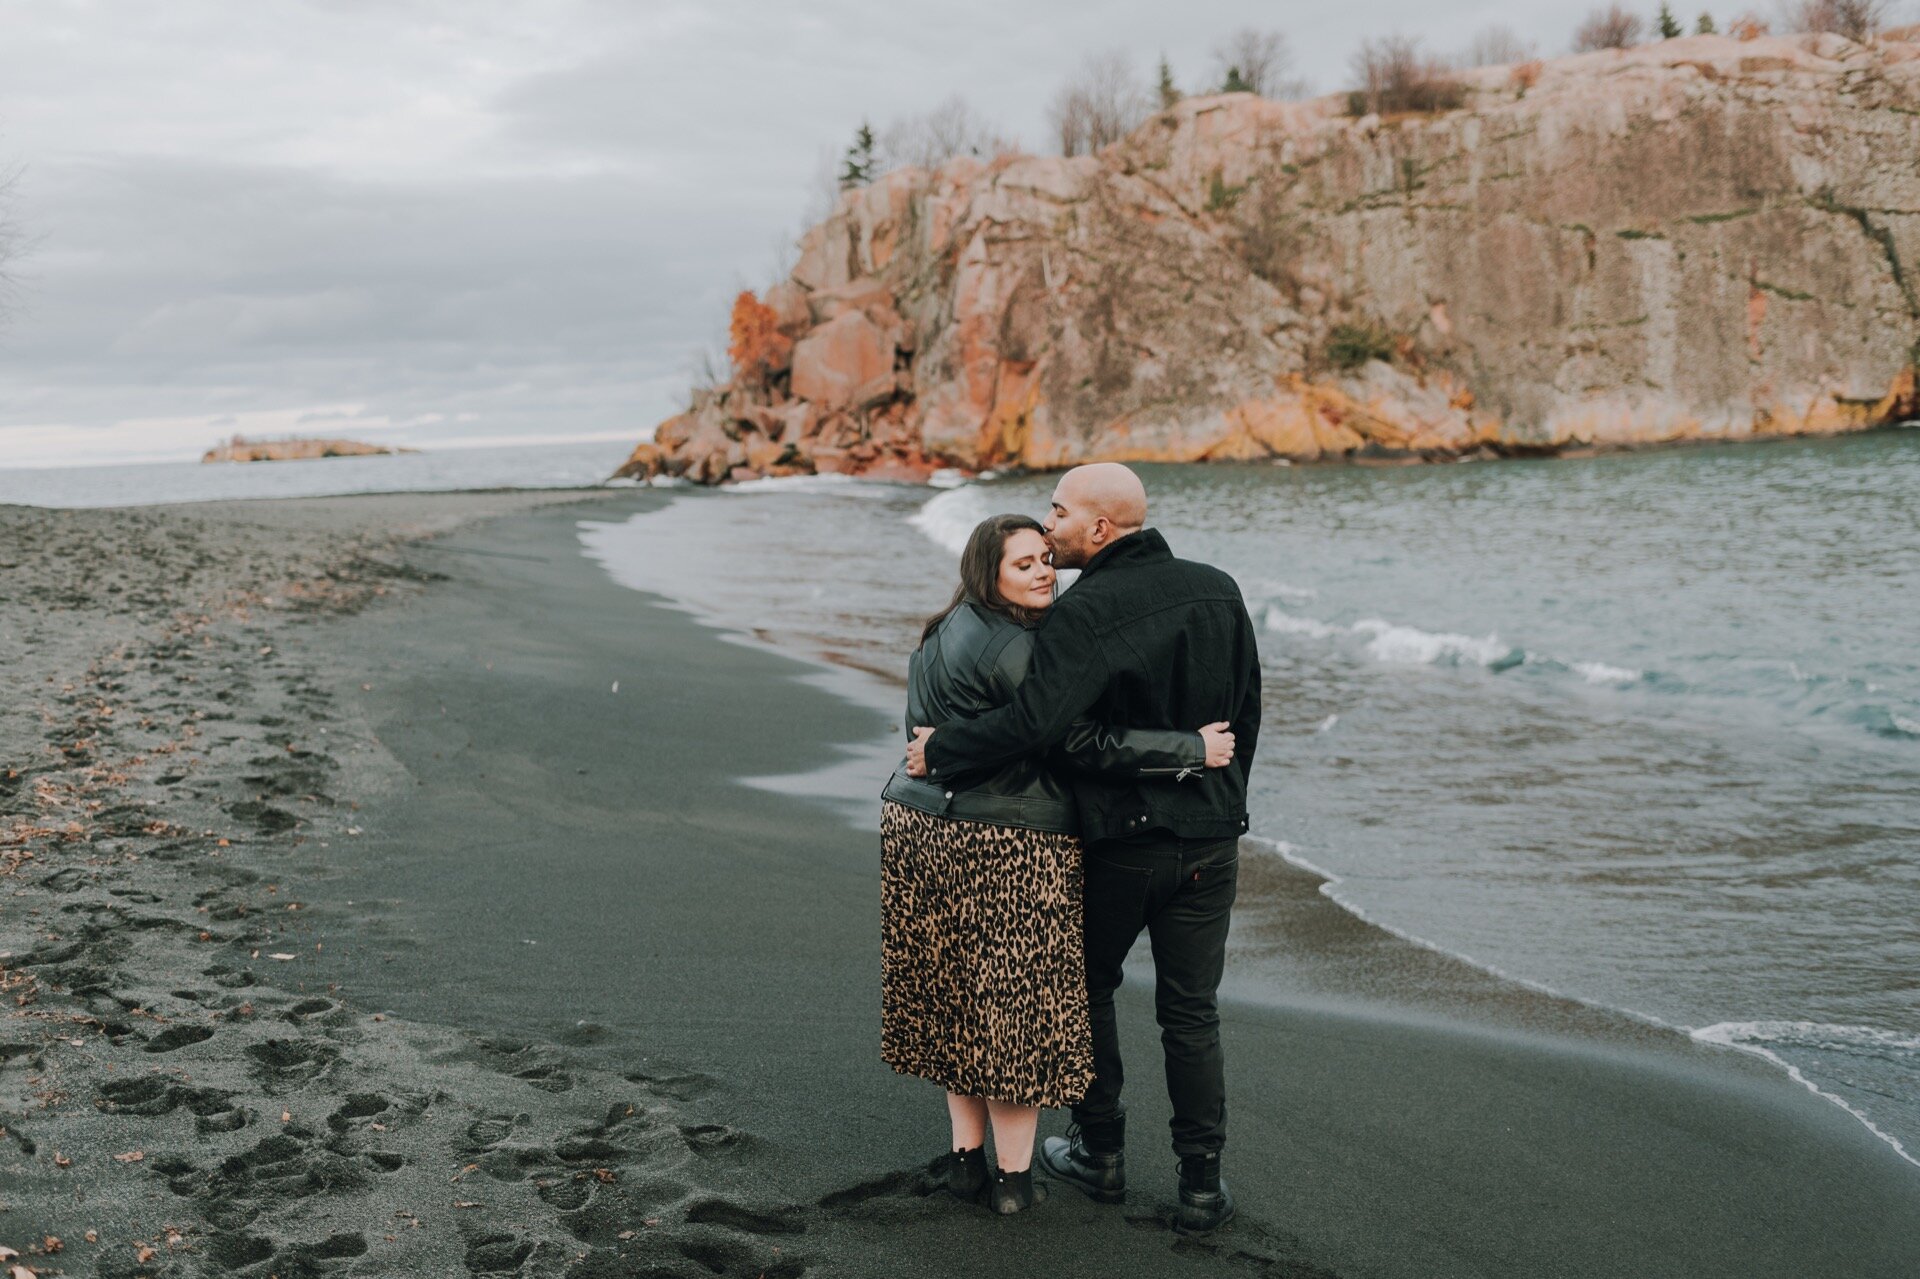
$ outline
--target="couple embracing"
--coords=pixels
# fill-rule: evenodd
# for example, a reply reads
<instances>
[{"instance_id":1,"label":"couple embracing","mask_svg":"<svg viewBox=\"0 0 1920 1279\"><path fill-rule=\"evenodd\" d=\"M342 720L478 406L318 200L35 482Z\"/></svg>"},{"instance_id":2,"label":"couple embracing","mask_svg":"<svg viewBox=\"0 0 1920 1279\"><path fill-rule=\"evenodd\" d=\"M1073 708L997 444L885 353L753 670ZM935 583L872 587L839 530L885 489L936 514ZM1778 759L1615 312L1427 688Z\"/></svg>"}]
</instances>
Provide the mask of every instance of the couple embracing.
<instances>
[{"instance_id":1,"label":"couple embracing","mask_svg":"<svg viewBox=\"0 0 1920 1279\"><path fill-rule=\"evenodd\" d=\"M1018 514L990 517L971 533L952 604L928 622L909 668L907 759L885 786L882 809L883 1057L894 1069L944 1086L953 1138L941 1172L953 1194L1013 1214L1044 1198L1031 1170L1039 1108L1071 1106L1069 1137L1048 1137L1038 1154L1046 1172L1110 1204L1126 1197L1125 1112L1114 998L1127 954L1143 929L1150 934L1179 1182L1178 1230L1203 1233L1227 1222L1235 1207L1220 1172L1227 1114L1217 1001L1260 712L1259 666L1253 628L1234 580L1217 569L1176 558L1146 519L1146 491L1127 467L1101 463L1066 472L1055 489L1045 525ZM1080 580L1055 601L1054 569L1080 568Z\"/></svg>"}]
</instances>

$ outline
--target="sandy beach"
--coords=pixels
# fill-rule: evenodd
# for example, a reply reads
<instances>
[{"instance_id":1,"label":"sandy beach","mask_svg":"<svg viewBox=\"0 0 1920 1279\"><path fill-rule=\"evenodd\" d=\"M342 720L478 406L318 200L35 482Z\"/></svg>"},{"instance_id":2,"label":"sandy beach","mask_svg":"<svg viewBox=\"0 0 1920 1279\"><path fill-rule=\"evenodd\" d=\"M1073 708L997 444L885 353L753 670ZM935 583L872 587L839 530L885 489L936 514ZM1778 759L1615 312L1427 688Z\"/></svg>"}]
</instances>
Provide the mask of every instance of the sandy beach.
<instances>
[{"instance_id":1,"label":"sandy beach","mask_svg":"<svg viewBox=\"0 0 1920 1279\"><path fill-rule=\"evenodd\" d=\"M613 580L579 550L578 521L617 518L670 498L634 491L399 495L89 511L0 508L0 1240L36 1275L1157 1275L1216 1272L1286 1276L1909 1276L1920 1271L1920 1174L1838 1108L1731 1054L1665 1052L1344 1007L1232 1004L1226 1011L1237 1223L1208 1241L1177 1241L1161 1224L1175 1187L1147 988L1123 992L1133 1110L1131 1203L1104 1209L1060 1188L1039 1211L1006 1222L931 1194L923 1169L945 1142L937 1094L878 1062L878 834L850 827L835 808L741 782L816 769L894 725L825 688L815 667L736 642Z\"/></svg>"}]
</instances>

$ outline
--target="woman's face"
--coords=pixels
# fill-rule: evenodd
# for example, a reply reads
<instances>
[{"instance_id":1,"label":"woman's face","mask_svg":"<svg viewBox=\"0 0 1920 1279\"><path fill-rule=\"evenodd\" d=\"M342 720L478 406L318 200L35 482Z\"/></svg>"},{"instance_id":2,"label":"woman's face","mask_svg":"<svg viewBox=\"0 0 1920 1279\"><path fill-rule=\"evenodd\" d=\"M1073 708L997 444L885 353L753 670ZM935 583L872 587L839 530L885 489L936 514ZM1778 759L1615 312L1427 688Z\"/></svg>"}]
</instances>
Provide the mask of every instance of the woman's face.
<instances>
[{"instance_id":1,"label":"woman's face","mask_svg":"<svg viewBox=\"0 0 1920 1279\"><path fill-rule=\"evenodd\" d=\"M1010 604L1031 609L1048 608L1054 599L1055 575L1047 542L1041 534L1029 529L1021 529L1014 532L1005 542L999 568L998 585L1002 597Z\"/></svg>"}]
</instances>

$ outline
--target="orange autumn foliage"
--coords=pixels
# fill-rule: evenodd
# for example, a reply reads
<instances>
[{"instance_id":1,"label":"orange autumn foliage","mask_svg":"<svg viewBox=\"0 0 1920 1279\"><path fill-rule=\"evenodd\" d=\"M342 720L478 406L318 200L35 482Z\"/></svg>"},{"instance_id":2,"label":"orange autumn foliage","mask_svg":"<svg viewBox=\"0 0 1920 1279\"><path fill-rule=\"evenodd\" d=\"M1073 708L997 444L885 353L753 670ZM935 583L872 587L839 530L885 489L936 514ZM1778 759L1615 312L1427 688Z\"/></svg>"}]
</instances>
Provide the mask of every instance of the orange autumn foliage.
<instances>
[{"instance_id":1,"label":"orange autumn foliage","mask_svg":"<svg viewBox=\"0 0 1920 1279\"><path fill-rule=\"evenodd\" d=\"M736 370L745 374L756 370L773 371L785 367L791 354L792 340L779 331L776 311L759 301L752 291L742 291L736 298L731 314L729 356Z\"/></svg>"}]
</instances>

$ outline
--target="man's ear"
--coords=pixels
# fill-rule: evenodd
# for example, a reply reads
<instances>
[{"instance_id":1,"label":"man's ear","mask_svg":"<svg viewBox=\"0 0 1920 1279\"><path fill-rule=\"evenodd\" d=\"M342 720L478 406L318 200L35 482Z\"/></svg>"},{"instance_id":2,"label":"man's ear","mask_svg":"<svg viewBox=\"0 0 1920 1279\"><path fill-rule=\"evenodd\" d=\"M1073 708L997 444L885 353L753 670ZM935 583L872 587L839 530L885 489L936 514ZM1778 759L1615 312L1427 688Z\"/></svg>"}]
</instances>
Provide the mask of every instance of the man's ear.
<instances>
[{"instance_id":1,"label":"man's ear","mask_svg":"<svg viewBox=\"0 0 1920 1279\"><path fill-rule=\"evenodd\" d=\"M1090 533L1089 540L1096 545L1104 545L1113 535L1114 527L1109 519L1104 516L1096 517Z\"/></svg>"}]
</instances>

